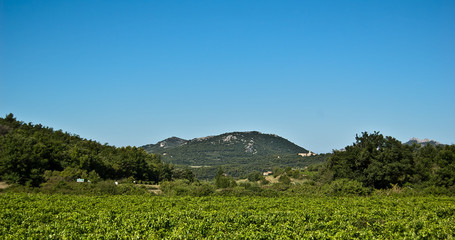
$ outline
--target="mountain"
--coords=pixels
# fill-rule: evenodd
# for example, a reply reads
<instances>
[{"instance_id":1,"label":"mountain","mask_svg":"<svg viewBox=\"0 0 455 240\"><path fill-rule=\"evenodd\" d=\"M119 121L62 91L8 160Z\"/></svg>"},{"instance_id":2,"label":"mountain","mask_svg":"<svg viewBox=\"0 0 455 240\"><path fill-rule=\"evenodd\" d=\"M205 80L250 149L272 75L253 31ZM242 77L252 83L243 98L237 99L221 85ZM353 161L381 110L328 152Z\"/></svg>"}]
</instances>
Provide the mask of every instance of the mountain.
<instances>
[{"instance_id":1,"label":"mountain","mask_svg":"<svg viewBox=\"0 0 455 240\"><path fill-rule=\"evenodd\" d=\"M155 144L150 144L142 146L146 151L150 153L157 152L162 152L163 149L168 149L176 147L178 147L187 143L189 141L187 140L176 137L171 137L167 139L166 139Z\"/></svg>"},{"instance_id":2,"label":"mountain","mask_svg":"<svg viewBox=\"0 0 455 240\"><path fill-rule=\"evenodd\" d=\"M428 139L424 139L412 138L407 142L403 144L408 145L413 145L414 143L423 146L430 145L437 146L435 145L440 145L442 144L438 142L433 140Z\"/></svg>"},{"instance_id":3,"label":"mountain","mask_svg":"<svg viewBox=\"0 0 455 240\"><path fill-rule=\"evenodd\" d=\"M323 161L315 156L304 157L299 155L311 155L309 151L304 148L297 145L282 137L272 134L266 134L255 131L250 132L236 132L226 133L215 136L210 136L188 140L174 137L152 144L142 146L147 152L152 153L161 154L163 161L177 165L191 167L198 177L205 178L215 174L217 168L222 166L225 171L233 176L241 176L252 171L261 171L272 170L273 167L304 167L310 164Z\"/></svg>"},{"instance_id":4,"label":"mountain","mask_svg":"<svg viewBox=\"0 0 455 240\"><path fill-rule=\"evenodd\" d=\"M171 160L174 164L197 165L219 165L220 162L226 164L234 162L241 158L250 158L261 157L273 154L277 155L282 154L289 154L308 153L309 151L279 136L270 134L265 134L258 132L233 132L223 134L216 136L211 136L193 139L188 141L180 138L174 137L161 141L156 144L150 144L141 147L151 153L156 153L163 154L165 158Z\"/></svg>"}]
</instances>

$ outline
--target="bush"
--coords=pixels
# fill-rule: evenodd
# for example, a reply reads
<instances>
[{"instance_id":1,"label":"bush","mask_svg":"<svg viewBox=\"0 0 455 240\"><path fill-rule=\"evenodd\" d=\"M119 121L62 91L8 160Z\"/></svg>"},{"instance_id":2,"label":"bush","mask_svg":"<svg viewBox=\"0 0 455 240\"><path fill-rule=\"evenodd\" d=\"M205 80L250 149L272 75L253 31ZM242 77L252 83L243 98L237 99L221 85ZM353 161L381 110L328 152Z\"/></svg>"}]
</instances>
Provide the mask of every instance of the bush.
<instances>
[{"instance_id":1,"label":"bush","mask_svg":"<svg viewBox=\"0 0 455 240\"><path fill-rule=\"evenodd\" d=\"M180 180L170 181L165 181L160 184L160 188L163 192L164 193L171 196L182 196L189 195L190 191L189 186L189 181L185 179L178 179Z\"/></svg>"},{"instance_id":2,"label":"bush","mask_svg":"<svg viewBox=\"0 0 455 240\"><path fill-rule=\"evenodd\" d=\"M324 193L328 195L336 196L345 195L354 195L361 196L369 194L370 190L367 188L363 187L362 183L359 182L355 180L345 179L339 179L334 181L329 184L324 185L323 190Z\"/></svg>"},{"instance_id":3,"label":"bush","mask_svg":"<svg viewBox=\"0 0 455 240\"><path fill-rule=\"evenodd\" d=\"M214 186L208 183L204 182L197 181L192 183L186 179L181 179L169 182L167 181L161 183L160 186L161 190L167 195L174 196L207 196L211 194L215 191Z\"/></svg>"},{"instance_id":4,"label":"bush","mask_svg":"<svg viewBox=\"0 0 455 240\"><path fill-rule=\"evenodd\" d=\"M208 183L204 182L195 182L191 185L192 187L191 195L194 196L207 196L212 194L215 190L214 186Z\"/></svg>"},{"instance_id":5,"label":"bush","mask_svg":"<svg viewBox=\"0 0 455 240\"><path fill-rule=\"evenodd\" d=\"M455 188L447 188L439 186L435 186L433 185L428 187L427 187L423 189L423 193L426 195L433 195L437 196L442 195L454 195L455 192L452 190ZM451 190L453 191L450 191Z\"/></svg>"},{"instance_id":6,"label":"bush","mask_svg":"<svg viewBox=\"0 0 455 240\"><path fill-rule=\"evenodd\" d=\"M118 194L117 191L118 186L122 186L121 185L117 185L112 181L102 181L98 183L97 182L96 187L91 190L95 192L98 194L108 194L113 195ZM79 183L81 185L85 183ZM81 187L83 187L82 185Z\"/></svg>"},{"instance_id":7,"label":"bush","mask_svg":"<svg viewBox=\"0 0 455 240\"><path fill-rule=\"evenodd\" d=\"M255 183L243 182L238 185L241 187L242 187L246 190L248 190L254 192L260 192L262 190L259 185Z\"/></svg>"},{"instance_id":8,"label":"bush","mask_svg":"<svg viewBox=\"0 0 455 240\"><path fill-rule=\"evenodd\" d=\"M291 170L293 169L289 170L286 173L286 175L292 178L297 179L303 179L303 177L300 171L301 170Z\"/></svg>"},{"instance_id":9,"label":"bush","mask_svg":"<svg viewBox=\"0 0 455 240\"><path fill-rule=\"evenodd\" d=\"M215 182L216 188L227 188L231 187L231 188L236 186L237 184L235 180L231 177L229 176L221 176L217 177Z\"/></svg>"},{"instance_id":10,"label":"bush","mask_svg":"<svg viewBox=\"0 0 455 240\"><path fill-rule=\"evenodd\" d=\"M301 183L299 184L291 185L289 189L288 190L290 193L302 196L322 196L321 189L322 188L314 183L315 182L310 181L308 182Z\"/></svg>"},{"instance_id":11,"label":"bush","mask_svg":"<svg viewBox=\"0 0 455 240\"><path fill-rule=\"evenodd\" d=\"M279 182L281 183L276 183L272 185L272 189L278 191L285 191L289 189L290 187L290 185L288 184L283 183Z\"/></svg>"},{"instance_id":12,"label":"bush","mask_svg":"<svg viewBox=\"0 0 455 240\"><path fill-rule=\"evenodd\" d=\"M260 184L263 185L268 185L270 183L266 178L262 178L260 181Z\"/></svg>"},{"instance_id":13,"label":"bush","mask_svg":"<svg viewBox=\"0 0 455 240\"><path fill-rule=\"evenodd\" d=\"M147 192L145 187L127 183L123 184L116 185L113 180L90 182L78 183L74 181L65 181L60 178L52 178L41 185L41 187L36 189L42 193L53 194L73 194L96 195L119 195L123 194L127 195L131 194L135 195L140 194L146 194Z\"/></svg>"},{"instance_id":14,"label":"bush","mask_svg":"<svg viewBox=\"0 0 455 240\"><path fill-rule=\"evenodd\" d=\"M287 176L286 175L282 175L278 180L280 183L287 184L287 185L291 183L291 179Z\"/></svg>"},{"instance_id":15,"label":"bush","mask_svg":"<svg viewBox=\"0 0 455 240\"><path fill-rule=\"evenodd\" d=\"M256 171L252 172L252 173L247 176L249 177L247 177L250 182L256 182L264 178L262 174L260 172Z\"/></svg>"},{"instance_id":16,"label":"bush","mask_svg":"<svg viewBox=\"0 0 455 240\"><path fill-rule=\"evenodd\" d=\"M274 178L276 178L282 174L283 172L284 174L284 169L280 168L276 167L278 168L274 168L273 170L273 174Z\"/></svg>"}]
</instances>

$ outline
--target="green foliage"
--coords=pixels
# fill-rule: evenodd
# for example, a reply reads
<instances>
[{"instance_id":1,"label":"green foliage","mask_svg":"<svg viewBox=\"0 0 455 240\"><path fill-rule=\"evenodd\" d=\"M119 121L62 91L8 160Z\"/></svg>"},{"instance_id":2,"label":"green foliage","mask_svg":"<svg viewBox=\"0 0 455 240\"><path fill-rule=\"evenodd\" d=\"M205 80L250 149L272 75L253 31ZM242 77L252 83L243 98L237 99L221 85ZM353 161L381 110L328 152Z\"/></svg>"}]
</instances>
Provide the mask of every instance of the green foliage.
<instances>
[{"instance_id":1,"label":"green foliage","mask_svg":"<svg viewBox=\"0 0 455 240\"><path fill-rule=\"evenodd\" d=\"M5 181L12 183L17 183L30 186L36 186L43 181L43 172L51 166L47 155L50 155L46 150L46 146L35 139L26 137L19 134L8 134L0 137L0 144L1 148L0 155L0 174Z\"/></svg>"},{"instance_id":2,"label":"green foliage","mask_svg":"<svg viewBox=\"0 0 455 240\"><path fill-rule=\"evenodd\" d=\"M283 192L283 194L294 196L315 197L321 197L329 195L324 190L325 185L319 185L312 181L306 181L308 182L299 183L287 186L286 192Z\"/></svg>"},{"instance_id":3,"label":"green foliage","mask_svg":"<svg viewBox=\"0 0 455 240\"><path fill-rule=\"evenodd\" d=\"M254 182L260 181L260 180L264 179L263 175L259 172L257 171L253 171L255 172L250 173L247 178L249 181Z\"/></svg>"},{"instance_id":4,"label":"green foliage","mask_svg":"<svg viewBox=\"0 0 455 240\"><path fill-rule=\"evenodd\" d=\"M221 167L220 167L215 178L215 184L216 188L225 188L234 187L237 185L235 181L232 177L226 175L222 169Z\"/></svg>"},{"instance_id":5,"label":"green foliage","mask_svg":"<svg viewBox=\"0 0 455 240\"><path fill-rule=\"evenodd\" d=\"M446 146L439 150L435 158L437 166L438 167L434 167L434 171L435 175L433 178L434 183L439 186L443 186L448 187L455 186L455 145L451 146Z\"/></svg>"},{"instance_id":6,"label":"green foliage","mask_svg":"<svg viewBox=\"0 0 455 240\"><path fill-rule=\"evenodd\" d=\"M246 191L247 190L255 192L259 192L263 190L262 189L257 183L248 182L244 182L239 184L239 187L243 187Z\"/></svg>"},{"instance_id":7,"label":"green foliage","mask_svg":"<svg viewBox=\"0 0 455 240\"><path fill-rule=\"evenodd\" d=\"M166 197L134 196L90 196L27 194L8 194L0 194L0 239L7 239L183 239L378 239L451 239L455 234L454 222L455 218L455 205L452 197L409 197L405 198L383 197L308 198L296 197L266 198L262 197L220 197L216 196L204 197Z\"/></svg>"},{"instance_id":8,"label":"green foliage","mask_svg":"<svg viewBox=\"0 0 455 240\"><path fill-rule=\"evenodd\" d=\"M83 195L137 195L148 194L147 190L143 187L139 186L129 183L125 183L117 185L114 181L110 180L103 181L78 183L74 181L75 182L70 182L61 180L53 179L42 184L42 186L38 189L41 193L52 194L60 194Z\"/></svg>"},{"instance_id":9,"label":"green foliage","mask_svg":"<svg viewBox=\"0 0 455 240\"><path fill-rule=\"evenodd\" d=\"M287 169L286 171L286 175L292 178L297 179L302 179L303 177L302 172L298 169Z\"/></svg>"},{"instance_id":10,"label":"green foliage","mask_svg":"<svg viewBox=\"0 0 455 240\"><path fill-rule=\"evenodd\" d=\"M190 169L186 168L184 169L174 169L172 173L172 179L185 179L191 182L195 181L196 180L194 174Z\"/></svg>"},{"instance_id":11,"label":"green foliage","mask_svg":"<svg viewBox=\"0 0 455 240\"><path fill-rule=\"evenodd\" d=\"M362 186L362 183L359 182L354 180L344 179L337 179L329 184L325 185L323 191L325 193L332 196L346 196L350 195L359 196L363 196L368 195L370 191L369 189Z\"/></svg>"},{"instance_id":12,"label":"green foliage","mask_svg":"<svg viewBox=\"0 0 455 240\"><path fill-rule=\"evenodd\" d=\"M291 183L291 179L286 175L281 175L278 180L279 182L287 185Z\"/></svg>"},{"instance_id":13,"label":"green foliage","mask_svg":"<svg viewBox=\"0 0 455 240\"><path fill-rule=\"evenodd\" d=\"M185 179L181 179L175 181L167 182L169 181L162 182L160 185L161 190L168 196L207 196L212 194L215 190L214 186L206 182L200 181L191 182Z\"/></svg>"},{"instance_id":14,"label":"green foliage","mask_svg":"<svg viewBox=\"0 0 455 240\"><path fill-rule=\"evenodd\" d=\"M226 163L222 161L213 162L213 165L193 166L192 171L198 179L203 179L208 180L213 179L216 175L218 168L222 167L227 174L234 177L241 177L246 176L252 172L255 171L261 172L270 171L270 169L283 169L288 166L295 168L304 168L316 164L321 164L332 154L322 154L315 156L302 157L295 154L282 154L278 159L276 155L270 155L262 157L253 156L247 159L238 159L237 163ZM188 167L188 165L175 165L182 168ZM274 170L274 176L278 176L282 173L277 174ZM164 161L170 161L165 159Z\"/></svg>"},{"instance_id":15,"label":"green foliage","mask_svg":"<svg viewBox=\"0 0 455 240\"><path fill-rule=\"evenodd\" d=\"M270 183L266 178L262 177L260 181L260 184L263 185L268 185Z\"/></svg>"},{"instance_id":16,"label":"green foliage","mask_svg":"<svg viewBox=\"0 0 455 240\"><path fill-rule=\"evenodd\" d=\"M449 188L455 185L455 146L440 145L436 146L429 145L425 146L411 145L404 145L397 140L391 137L385 137L377 132L370 134L365 132L360 136L356 136L356 141L352 146L348 146L342 151L334 151L333 155L328 158L325 168L320 170L321 182L329 182L334 179L348 179L355 180L363 184L363 186L379 189L390 188L395 185L402 186L406 184L420 184L428 182L437 186L441 186Z\"/></svg>"},{"instance_id":17,"label":"green foliage","mask_svg":"<svg viewBox=\"0 0 455 240\"><path fill-rule=\"evenodd\" d=\"M76 135L64 133L60 130L56 131L50 128L39 125L27 124L17 121L11 113L4 118L0 118L0 178L8 182L34 187L38 186L46 180L45 171L63 171L62 176L66 181L74 180L85 174L97 181L104 179L120 179L132 177L137 180L151 181L156 182L172 179L173 167L163 163L158 155L146 153L143 149L129 146L118 148L90 140L83 139ZM187 172L185 177L190 177Z\"/></svg>"},{"instance_id":18,"label":"green foliage","mask_svg":"<svg viewBox=\"0 0 455 240\"><path fill-rule=\"evenodd\" d=\"M273 167L273 175L275 178L279 176L284 173L285 170L284 169L279 167L275 167L274 169Z\"/></svg>"}]
</instances>

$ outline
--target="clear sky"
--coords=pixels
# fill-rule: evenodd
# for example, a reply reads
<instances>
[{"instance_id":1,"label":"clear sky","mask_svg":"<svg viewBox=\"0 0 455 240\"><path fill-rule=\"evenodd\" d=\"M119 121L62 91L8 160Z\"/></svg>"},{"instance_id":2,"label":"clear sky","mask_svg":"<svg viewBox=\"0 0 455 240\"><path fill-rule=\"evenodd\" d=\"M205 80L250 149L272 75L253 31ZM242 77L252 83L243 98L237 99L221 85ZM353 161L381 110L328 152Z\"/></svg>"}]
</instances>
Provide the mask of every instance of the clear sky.
<instances>
[{"instance_id":1,"label":"clear sky","mask_svg":"<svg viewBox=\"0 0 455 240\"><path fill-rule=\"evenodd\" d=\"M377 131L405 142L412 137L429 138L448 144L455 144L455 1L386 1L311 1L235 1L51 1L0 0L0 116L13 113L18 120L41 124L73 133L82 137L117 146L150 144L174 136L189 139L228 132L255 130L279 135L315 152L329 152L353 143L356 133Z\"/></svg>"}]
</instances>

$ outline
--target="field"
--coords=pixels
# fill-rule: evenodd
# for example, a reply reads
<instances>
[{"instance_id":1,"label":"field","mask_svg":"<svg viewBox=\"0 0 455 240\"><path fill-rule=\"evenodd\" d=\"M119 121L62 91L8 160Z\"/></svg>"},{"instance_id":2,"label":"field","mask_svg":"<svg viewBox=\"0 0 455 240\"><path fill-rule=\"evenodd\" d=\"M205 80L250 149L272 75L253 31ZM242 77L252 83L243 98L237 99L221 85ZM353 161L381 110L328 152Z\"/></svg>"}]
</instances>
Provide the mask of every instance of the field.
<instances>
[{"instance_id":1,"label":"field","mask_svg":"<svg viewBox=\"0 0 455 240\"><path fill-rule=\"evenodd\" d=\"M278 198L252 197L180 197L148 196L86 196L64 195L24 194L0 193L0 239L184 239L354 239L452 239L455 232L455 199L448 197L365 197L319 198L284 197Z\"/></svg>"}]
</instances>

